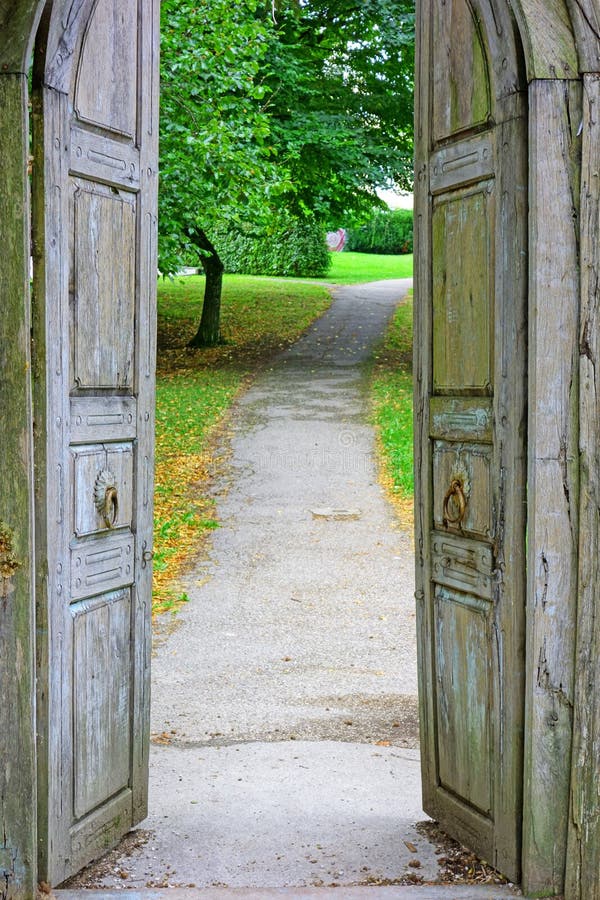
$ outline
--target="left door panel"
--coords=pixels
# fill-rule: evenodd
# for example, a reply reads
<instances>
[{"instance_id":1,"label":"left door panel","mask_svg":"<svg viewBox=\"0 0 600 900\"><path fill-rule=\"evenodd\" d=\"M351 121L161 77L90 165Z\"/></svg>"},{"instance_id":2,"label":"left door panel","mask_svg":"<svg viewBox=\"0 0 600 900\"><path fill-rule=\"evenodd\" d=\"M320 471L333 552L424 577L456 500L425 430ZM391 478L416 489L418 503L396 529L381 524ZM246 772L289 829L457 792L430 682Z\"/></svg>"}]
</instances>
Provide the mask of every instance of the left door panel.
<instances>
[{"instance_id":1,"label":"left door panel","mask_svg":"<svg viewBox=\"0 0 600 900\"><path fill-rule=\"evenodd\" d=\"M34 127L34 386L37 508L38 634L39 831L41 877L56 885L107 849L146 815L148 757L154 395L156 249L158 0L85 0L77 4L56 2L47 17L43 53L39 49Z\"/></svg>"}]
</instances>

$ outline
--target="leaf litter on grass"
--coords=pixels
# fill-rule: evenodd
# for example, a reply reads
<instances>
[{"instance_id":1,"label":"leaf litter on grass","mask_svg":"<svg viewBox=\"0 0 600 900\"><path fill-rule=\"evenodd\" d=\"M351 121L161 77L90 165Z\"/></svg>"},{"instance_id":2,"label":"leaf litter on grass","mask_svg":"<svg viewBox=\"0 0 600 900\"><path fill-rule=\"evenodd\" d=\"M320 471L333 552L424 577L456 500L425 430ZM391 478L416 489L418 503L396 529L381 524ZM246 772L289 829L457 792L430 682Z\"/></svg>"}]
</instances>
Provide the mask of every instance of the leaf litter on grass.
<instances>
[{"instance_id":1,"label":"leaf litter on grass","mask_svg":"<svg viewBox=\"0 0 600 900\"><path fill-rule=\"evenodd\" d=\"M382 344L376 352L371 375L371 389L379 464L379 478L397 512L403 530L412 531L414 523L413 432L412 334L412 291L398 308Z\"/></svg>"}]
</instances>

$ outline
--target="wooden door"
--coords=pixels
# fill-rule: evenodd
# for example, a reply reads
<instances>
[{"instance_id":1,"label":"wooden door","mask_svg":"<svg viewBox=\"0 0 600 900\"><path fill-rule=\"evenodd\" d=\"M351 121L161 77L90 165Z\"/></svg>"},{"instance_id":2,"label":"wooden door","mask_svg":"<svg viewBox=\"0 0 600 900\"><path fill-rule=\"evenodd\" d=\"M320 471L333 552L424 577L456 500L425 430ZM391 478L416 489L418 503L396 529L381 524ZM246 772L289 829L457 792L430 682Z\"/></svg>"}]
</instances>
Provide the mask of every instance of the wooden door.
<instances>
[{"instance_id":1,"label":"wooden door","mask_svg":"<svg viewBox=\"0 0 600 900\"><path fill-rule=\"evenodd\" d=\"M526 98L510 14L502 3L470 0L421 0L418 27L418 58L415 351L416 394L417 544L417 590L424 809L450 833L515 880L520 876L524 683L524 634L526 425L527 150Z\"/></svg>"},{"instance_id":2,"label":"wooden door","mask_svg":"<svg viewBox=\"0 0 600 900\"><path fill-rule=\"evenodd\" d=\"M53 5L38 46L34 125L35 164L34 207L34 332L37 493L39 806L40 876L55 885L108 848L146 814L148 752L155 335L157 130L157 62L158 0L81 0Z\"/></svg>"}]
</instances>

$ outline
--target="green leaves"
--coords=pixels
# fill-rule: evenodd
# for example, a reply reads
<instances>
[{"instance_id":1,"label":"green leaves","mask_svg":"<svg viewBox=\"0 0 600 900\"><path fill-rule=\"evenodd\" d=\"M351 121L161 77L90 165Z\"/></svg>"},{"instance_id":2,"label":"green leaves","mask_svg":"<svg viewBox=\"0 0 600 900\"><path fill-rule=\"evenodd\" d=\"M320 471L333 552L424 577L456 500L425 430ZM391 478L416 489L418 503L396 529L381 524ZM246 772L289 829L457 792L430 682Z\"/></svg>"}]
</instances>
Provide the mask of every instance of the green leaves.
<instances>
[{"instance_id":1,"label":"green leaves","mask_svg":"<svg viewBox=\"0 0 600 900\"><path fill-rule=\"evenodd\" d=\"M268 117L260 105L265 91L261 71L271 31L268 17L260 18L255 0L242 0L234 4L217 0L200 2L187 0L164 0L161 4L162 35L161 54L161 183L159 197L159 268L165 273L175 273L183 264L195 261L197 254L188 236L199 228L209 233L217 222L226 222L242 208L258 215L263 208L265 194L278 175L272 163L273 151L266 143L269 133Z\"/></svg>"},{"instance_id":2,"label":"green leaves","mask_svg":"<svg viewBox=\"0 0 600 900\"><path fill-rule=\"evenodd\" d=\"M282 0L278 7L279 43L271 47L270 70L272 132L279 147L280 159L288 165L294 188L285 199L292 209L307 209L328 219L331 224L348 224L350 219L376 202L375 187L393 184L408 188L412 182L412 145L414 33L414 4L408 0L374 0L362 4L349 0L310 0L300 5L291 0Z\"/></svg>"},{"instance_id":3,"label":"green leaves","mask_svg":"<svg viewBox=\"0 0 600 900\"><path fill-rule=\"evenodd\" d=\"M349 224L377 202L375 187L391 184L409 188L412 180L412 151L414 11L412 0L304 0L278 0L273 18L271 4L254 0L162 0L161 117L161 177L159 203L159 267L167 275L198 259L189 235L200 228L210 237L216 228L222 231L235 222L263 225L283 209L295 217L319 219L331 226Z\"/></svg>"}]
</instances>

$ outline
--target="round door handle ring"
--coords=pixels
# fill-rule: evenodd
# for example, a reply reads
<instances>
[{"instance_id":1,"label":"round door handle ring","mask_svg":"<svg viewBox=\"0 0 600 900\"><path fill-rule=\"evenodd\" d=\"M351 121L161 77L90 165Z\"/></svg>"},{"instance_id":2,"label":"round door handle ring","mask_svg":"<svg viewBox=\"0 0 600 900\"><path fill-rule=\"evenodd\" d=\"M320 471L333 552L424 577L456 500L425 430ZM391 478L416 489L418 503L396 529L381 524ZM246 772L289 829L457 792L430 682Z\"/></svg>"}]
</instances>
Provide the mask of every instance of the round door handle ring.
<instances>
[{"instance_id":1,"label":"round door handle ring","mask_svg":"<svg viewBox=\"0 0 600 900\"><path fill-rule=\"evenodd\" d=\"M118 518L118 512L119 508L117 487L113 486L106 489L104 507L102 514L106 527L110 529L114 528Z\"/></svg>"},{"instance_id":2,"label":"round door handle ring","mask_svg":"<svg viewBox=\"0 0 600 900\"><path fill-rule=\"evenodd\" d=\"M118 517L119 507L118 494L115 477L109 470L104 469L97 476L94 488L94 500L97 511L102 517L104 523L107 529L111 529L115 527Z\"/></svg>"},{"instance_id":3,"label":"round door handle ring","mask_svg":"<svg viewBox=\"0 0 600 900\"><path fill-rule=\"evenodd\" d=\"M444 496L443 507L443 524L445 528L449 525L455 525L461 527L466 511L467 503L467 499L464 492L462 482L458 479L453 479L448 490ZM451 501L454 508L454 514L451 514L450 507Z\"/></svg>"}]
</instances>

